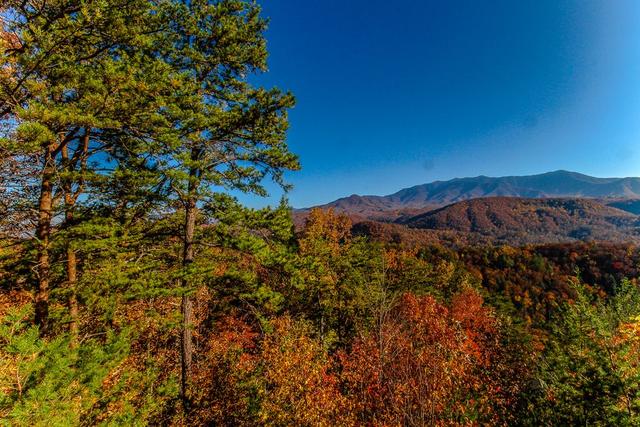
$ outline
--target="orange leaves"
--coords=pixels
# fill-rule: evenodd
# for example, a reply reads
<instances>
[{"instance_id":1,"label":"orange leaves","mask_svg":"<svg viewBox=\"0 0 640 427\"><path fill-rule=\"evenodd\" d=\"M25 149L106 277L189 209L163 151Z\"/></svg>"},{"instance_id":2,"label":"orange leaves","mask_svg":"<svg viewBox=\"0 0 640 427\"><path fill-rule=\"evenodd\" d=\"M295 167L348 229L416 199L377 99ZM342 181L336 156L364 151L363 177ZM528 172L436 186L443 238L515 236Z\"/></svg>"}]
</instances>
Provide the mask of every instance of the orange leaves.
<instances>
[{"instance_id":1,"label":"orange leaves","mask_svg":"<svg viewBox=\"0 0 640 427\"><path fill-rule=\"evenodd\" d=\"M638 315L619 325L616 335L612 339L612 347L615 349L614 356L615 365L621 370L621 376L628 381L635 378L636 385L640 374L640 315ZM626 395L624 399L628 400L630 396ZM631 402L626 403L631 404Z\"/></svg>"},{"instance_id":2,"label":"orange leaves","mask_svg":"<svg viewBox=\"0 0 640 427\"><path fill-rule=\"evenodd\" d=\"M198 360L194 381L193 409L189 422L198 425L252 425L347 426L351 424L346 397L340 393L338 379L332 371L332 361L320 343L313 338L306 324L294 321L288 317L276 318L272 320L273 332L260 334L242 319L227 317L216 323L216 332L210 336L204 359Z\"/></svg>"},{"instance_id":3,"label":"orange leaves","mask_svg":"<svg viewBox=\"0 0 640 427\"><path fill-rule=\"evenodd\" d=\"M217 322L214 332L208 338L202 355L196 361L196 368L193 375L192 400L193 409L189 421L195 425L250 425L253 419L249 404L253 398L254 390L256 386L254 376L258 366L259 359L255 353L258 339L258 335L251 326L239 318L228 316Z\"/></svg>"},{"instance_id":4,"label":"orange leaves","mask_svg":"<svg viewBox=\"0 0 640 427\"><path fill-rule=\"evenodd\" d=\"M373 425L446 425L473 424L474 420L482 419L487 423L492 417L490 405L493 394L500 391L499 387L485 387L486 381L481 366L492 359L492 348L485 345L497 327L490 311L482 306L482 298L473 290L467 290L454 297L451 307L444 306L430 296L403 295L400 301L382 321L375 333L357 340L349 353L339 355L343 366L343 378L360 422Z\"/></svg>"},{"instance_id":5,"label":"orange leaves","mask_svg":"<svg viewBox=\"0 0 640 427\"><path fill-rule=\"evenodd\" d=\"M490 343L486 341L496 336L497 330L496 321L490 309L483 306L483 298L476 292L470 289L466 289L453 297L451 304L451 317L460 324L464 332L466 351L474 356L479 363L486 363L484 350Z\"/></svg>"},{"instance_id":6,"label":"orange leaves","mask_svg":"<svg viewBox=\"0 0 640 427\"><path fill-rule=\"evenodd\" d=\"M262 344L261 358L265 383L263 391L263 403L260 413L261 421L267 425L328 426L350 424L346 398L340 394L337 377L330 372L331 362L321 345L309 336L309 329L303 324L294 322L288 317L278 319L274 322L275 332L266 336Z\"/></svg>"}]
</instances>

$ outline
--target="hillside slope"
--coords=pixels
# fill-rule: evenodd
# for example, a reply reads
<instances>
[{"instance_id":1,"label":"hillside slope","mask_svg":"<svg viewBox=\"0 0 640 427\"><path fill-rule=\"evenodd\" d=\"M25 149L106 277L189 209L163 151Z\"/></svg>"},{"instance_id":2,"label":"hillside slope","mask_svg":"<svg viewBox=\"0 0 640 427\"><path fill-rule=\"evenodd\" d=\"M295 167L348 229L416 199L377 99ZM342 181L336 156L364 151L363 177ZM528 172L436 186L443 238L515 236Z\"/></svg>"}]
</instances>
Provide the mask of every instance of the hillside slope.
<instances>
[{"instance_id":1,"label":"hillside slope","mask_svg":"<svg viewBox=\"0 0 640 427\"><path fill-rule=\"evenodd\" d=\"M484 197L561 198L587 198L619 200L640 199L640 178L631 177L625 178L598 178L578 173L561 170L537 175L498 177L498 178L482 176L470 178L458 178L446 181L437 181L407 188L386 196L365 196L353 195L333 201L319 207L326 208L333 208L338 211L374 220L394 221L400 218L414 215L460 201ZM624 205L619 206L624 209Z\"/></svg>"},{"instance_id":2,"label":"hillside slope","mask_svg":"<svg viewBox=\"0 0 640 427\"><path fill-rule=\"evenodd\" d=\"M445 230L466 233L476 234L492 241L514 244L564 242L580 240L611 241L619 242L640 240L640 220L638 216L593 200L585 199L565 199L561 198L529 199L506 197L492 197L461 201L399 222L413 228L435 230Z\"/></svg>"}]
</instances>

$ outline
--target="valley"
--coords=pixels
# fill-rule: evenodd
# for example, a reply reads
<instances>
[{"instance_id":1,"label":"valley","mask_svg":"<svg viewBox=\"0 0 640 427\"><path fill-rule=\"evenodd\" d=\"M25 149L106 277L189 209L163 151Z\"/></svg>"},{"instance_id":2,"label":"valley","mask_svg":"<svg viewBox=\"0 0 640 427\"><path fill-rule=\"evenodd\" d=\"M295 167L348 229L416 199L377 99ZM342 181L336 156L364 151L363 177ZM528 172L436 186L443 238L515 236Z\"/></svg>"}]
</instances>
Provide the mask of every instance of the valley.
<instances>
[{"instance_id":1,"label":"valley","mask_svg":"<svg viewBox=\"0 0 640 427\"><path fill-rule=\"evenodd\" d=\"M350 217L357 232L384 241L396 240L408 243L439 241L451 244L509 244L514 245L590 241L624 243L640 243L640 178L597 178L571 172L557 171L533 176L492 178L486 177L466 178L435 182L404 189L387 196L362 196L354 195L319 206L323 209L331 209ZM292 212L297 225L302 225L309 209L299 209Z\"/></svg>"}]
</instances>

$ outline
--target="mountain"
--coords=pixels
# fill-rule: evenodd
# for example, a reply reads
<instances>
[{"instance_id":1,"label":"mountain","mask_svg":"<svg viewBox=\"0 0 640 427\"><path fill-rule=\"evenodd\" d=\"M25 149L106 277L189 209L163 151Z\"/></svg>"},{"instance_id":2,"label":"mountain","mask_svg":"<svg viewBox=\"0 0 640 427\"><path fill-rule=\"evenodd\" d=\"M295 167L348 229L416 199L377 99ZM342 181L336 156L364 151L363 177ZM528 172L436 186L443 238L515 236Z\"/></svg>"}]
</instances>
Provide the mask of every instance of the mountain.
<instances>
[{"instance_id":1,"label":"mountain","mask_svg":"<svg viewBox=\"0 0 640 427\"><path fill-rule=\"evenodd\" d=\"M560 170L543 174L524 176L493 177L481 176L469 178L458 178L446 181L437 181L407 188L386 196L364 196L354 195L337 200L319 207L330 208L363 218L378 220L394 221L409 217L453 203L476 198L486 197L557 198L588 198L617 200L640 199L640 178L631 177L623 178L598 178L574 172ZM629 207L637 210L640 204L636 204ZM621 208L625 208L624 203Z\"/></svg>"},{"instance_id":2,"label":"mountain","mask_svg":"<svg viewBox=\"0 0 640 427\"><path fill-rule=\"evenodd\" d=\"M404 189L387 196L364 196L354 195L320 206L345 213L354 221L354 233L369 236L377 240L415 244L438 242L448 244L490 244L503 243L517 245L533 243L552 243L584 240L640 243L640 178L598 178L563 170L536 175L523 176L458 178L446 181L437 181ZM303 225L308 208L294 211L297 226Z\"/></svg>"},{"instance_id":3,"label":"mountain","mask_svg":"<svg viewBox=\"0 0 640 427\"><path fill-rule=\"evenodd\" d=\"M628 199L626 200L617 200L608 202L607 205L638 215L640 215L640 199Z\"/></svg>"},{"instance_id":4,"label":"mountain","mask_svg":"<svg viewBox=\"0 0 640 427\"><path fill-rule=\"evenodd\" d=\"M640 218L636 215L604 204L594 199L577 199L555 198L530 199L507 197L491 197L468 200L452 204L402 221L408 227L424 230L443 230L465 234L470 241L517 244L563 242L582 240L607 241L640 241Z\"/></svg>"}]
</instances>

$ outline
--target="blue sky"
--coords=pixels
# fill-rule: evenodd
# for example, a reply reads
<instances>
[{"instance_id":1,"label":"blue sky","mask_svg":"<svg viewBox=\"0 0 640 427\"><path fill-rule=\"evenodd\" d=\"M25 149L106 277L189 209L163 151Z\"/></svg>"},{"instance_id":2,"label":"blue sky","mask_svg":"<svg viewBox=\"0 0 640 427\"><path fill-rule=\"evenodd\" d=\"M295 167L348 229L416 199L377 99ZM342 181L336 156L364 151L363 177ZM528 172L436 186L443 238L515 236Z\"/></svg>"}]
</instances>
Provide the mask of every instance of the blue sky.
<instances>
[{"instance_id":1,"label":"blue sky","mask_svg":"<svg viewBox=\"0 0 640 427\"><path fill-rule=\"evenodd\" d=\"M352 194L388 194L405 187L441 179L481 175L499 176L529 174L564 169L600 176L640 176L640 0L498 0L494 1L360 0L262 0L263 14L271 20L267 36L270 54L268 73L255 79L259 84L291 90L298 100L290 115L291 127L288 138L291 150L300 156L302 171L286 175L295 188L288 196L293 207L311 206ZM241 200L257 207L265 202L241 196ZM274 199L281 194L273 189Z\"/></svg>"}]
</instances>

